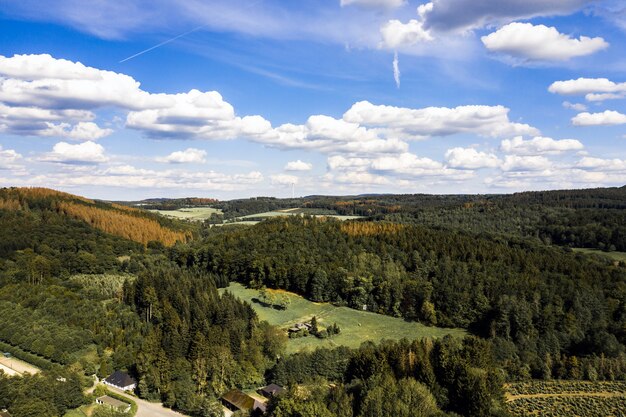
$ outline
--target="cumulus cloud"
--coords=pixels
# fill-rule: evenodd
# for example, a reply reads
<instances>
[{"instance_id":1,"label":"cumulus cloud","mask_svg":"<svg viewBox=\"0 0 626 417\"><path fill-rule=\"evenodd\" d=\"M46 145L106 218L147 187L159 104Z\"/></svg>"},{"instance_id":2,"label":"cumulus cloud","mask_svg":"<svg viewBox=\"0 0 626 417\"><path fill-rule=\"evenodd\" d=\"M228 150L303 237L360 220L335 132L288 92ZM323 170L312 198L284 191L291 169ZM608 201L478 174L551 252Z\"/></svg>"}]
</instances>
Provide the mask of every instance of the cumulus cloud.
<instances>
[{"instance_id":1,"label":"cumulus cloud","mask_svg":"<svg viewBox=\"0 0 626 417\"><path fill-rule=\"evenodd\" d=\"M0 144L0 169L14 169L17 167L17 163L22 159L22 155L14 150L10 149L4 149Z\"/></svg>"},{"instance_id":2,"label":"cumulus cloud","mask_svg":"<svg viewBox=\"0 0 626 417\"><path fill-rule=\"evenodd\" d=\"M204 163L207 152L203 150L194 148L188 148L182 151L177 151L173 152L167 156L155 159L159 162L175 164L190 163Z\"/></svg>"},{"instance_id":3,"label":"cumulus cloud","mask_svg":"<svg viewBox=\"0 0 626 417\"><path fill-rule=\"evenodd\" d=\"M107 136L114 132L113 130L108 128L100 128L96 123L90 122L80 122L74 125L67 123L56 124L47 122L46 125L49 127L40 131L39 134L43 136L49 136L60 137L80 141L94 141Z\"/></svg>"},{"instance_id":4,"label":"cumulus cloud","mask_svg":"<svg viewBox=\"0 0 626 417\"><path fill-rule=\"evenodd\" d=\"M520 136L511 139L506 139L501 142L501 150L506 153L521 155L529 155L552 154L570 151L579 151L584 149L583 143L575 139L567 139L557 140L547 137L535 137L526 141Z\"/></svg>"},{"instance_id":5,"label":"cumulus cloud","mask_svg":"<svg viewBox=\"0 0 626 417\"><path fill-rule=\"evenodd\" d=\"M284 185L282 186L296 184L298 183L298 177L294 176L295 175L281 174L277 174L275 175L271 175L270 178L272 184L277 185Z\"/></svg>"},{"instance_id":6,"label":"cumulus cloud","mask_svg":"<svg viewBox=\"0 0 626 417\"><path fill-rule=\"evenodd\" d=\"M586 100L591 101L603 101L609 99L620 99L626 97L626 82L621 83L617 83L605 78L579 78L563 81L557 81L551 84L548 89L549 92L562 95L585 95Z\"/></svg>"},{"instance_id":7,"label":"cumulus cloud","mask_svg":"<svg viewBox=\"0 0 626 417\"><path fill-rule=\"evenodd\" d=\"M379 8L388 9L397 8L405 4L407 0L340 0L340 4L342 7L349 6L356 6L370 8Z\"/></svg>"},{"instance_id":8,"label":"cumulus cloud","mask_svg":"<svg viewBox=\"0 0 626 417\"><path fill-rule=\"evenodd\" d=\"M491 137L500 137L509 135L538 134L538 130L526 124L512 123L508 117L509 109L502 106L484 106L480 105L460 106L455 108L437 107L431 107L416 109L379 105L375 105L365 100L354 104L344 115L343 119L349 122L377 128L389 136L407 139L422 139L434 136L447 136L460 133L471 133Z\"/></svg>"},{"instance_id":9,"label":"cumulus cloud","mask_svg":"<svg viewBox=\"0 0 626 417\"><path fill-rule=\"evenodd\" d=\"M583 157L576 165L580 169L591 170L622 171L626 172L626 160L616 159L606 159L591 157Z\"/></svg>"},{"instance_id":10,"label":"cumulus cloud","mask_svg":"<svg viewBox=\"0 0 626 417\"><path fill-rule=\"evenodd\" d=\"M528 156L506 155L503 163L501 167L503 171L537 171L546 170L550 168L552 164L548 159L542 156Z\"/></svg>"},{"instance_id":11,"label":"cumulus cloud","mask_svg":"<svg viewBox=\"0 0 626 417\"><path fill-rule=\"evenodd\" d=\"M301 161L302 160L298 160L294 161L290 161L285 165L284 170L289 171L310 171L313 167L314 166L310 163Z\"/></svg>"},{"instance_id":12,"label":"cumulus cloud","mask_svg":"<svg viewBox=\"0 0 626 417\"><path fill-rule=\"evenodd\" d=\"M484 152L480 152L472 148L466 148L456 147L448 150L445 154L445 156L448 166L453 168L468 169L494 168L499 166L501 162L497 156L493 154Z\"/></svg>"},{"instance_id":13,"label":"cumulus cloud","mask_svg":"<svg viewBox=\"0 0 626 417\"><path fill-rule=\"evenodd\" d=\"M559 33L556 28L543 25L534 25L530 23L522 23L514 22L502 27L495 32L480 38L487 49L493 52L502 53L526 61L564 61L576 57L588 55L607 48L609 44L601 37L590 38L585 36L576 39L564 34Z\"/></svg>"},{"instance_id":14,"label":"cumulus cloud","mask_svg":"<svg viewBox=\"0 0 626 417\"><path fill-rule=\"evenodd\" d=\"M389 49L395 49L413 45L421 41L430 41L434 39L429 32L423 29L422 22L412 19L407 23L403 23L398 20L390 20L380 28L380 30L382 41L380 46Z\"/></svg>"},{"instance_id":15,"label":"cumulus cloud","mask_svg":"<svg viewBox=\"0 0 626 417\"><path fill-rule=\"evenodd\" d=\"M105 149L99 144L89 141L74 145L66 142L60 142L54 145L52 152L45 154L40 160L48 162L55 162L69 164L96 164L108 161L108 159L105 155Z\"/></svg>"},{"instance_id":16,"label":"cumulus cloud","mask_svg":"<svg viewBox=\"0 0 626 417\"><path fill-rule=\"evenodd\" d=\"M568 101L564 101L562 104L564 108L565 108L577 111L582 112L587 110L587 106L581 103L572 103Z\"/></svg>"},{"instance_id":17,"label":"cumulus cloud","mask_svg":"<svg viewBox=\"0 0 626 417\"><path fill-rule=\"evenodd\" d=\"M606 110L606 111L598 113L594 113L584 112L579 114L572 118L573 125L578 126L587 126L610 125L615 125L626 124L626 115L618 112L610 110Z\"/></svg>"},{"instance_id":18,"label":"cumulus cloud","mask_svg":"<svg viewBox=\"0 0 626 417\"><path fill-rule=\"evenodd\" d=\"M593 2L595 0L502 0L498 1L478 0L432 0L432 9L425 17L425 26L439 31L463 31L485 27L502 25L515 20L526 19L541 16L566 15L570 14Z\"/></svg>"}]
</instances>

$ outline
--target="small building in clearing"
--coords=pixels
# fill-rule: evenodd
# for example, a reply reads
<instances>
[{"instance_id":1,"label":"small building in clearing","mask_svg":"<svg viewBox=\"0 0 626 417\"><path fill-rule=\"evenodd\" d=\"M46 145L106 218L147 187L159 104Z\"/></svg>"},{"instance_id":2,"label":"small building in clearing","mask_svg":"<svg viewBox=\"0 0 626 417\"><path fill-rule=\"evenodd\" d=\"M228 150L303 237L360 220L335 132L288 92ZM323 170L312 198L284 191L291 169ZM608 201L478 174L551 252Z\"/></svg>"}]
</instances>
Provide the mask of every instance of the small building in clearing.
<instances>
[{"instance_id":1,"label":"small building in clearing","mask_svg":"<svg viewBox=\"0 0 626 417\"><path fill-rule=\"evenodd\" d=\"M284 388L276 384L272 383L273 384L270 384L265 387L258 389L258 393L263 396L267 398L269 398L279 394L283 392Z\"/></svg>"},{"instance_id":2,"label":"small building in clearing","mask_svg":"<svg viewBox=\"0 0 626 417\"><path fill-rule=\"evenodd\" d=\"M127 403L117 399L111 397L106 395L96 398L96 403L99 405L107 406L115 410L120 411L126 413L131 410L131 405Z\"/></svg>"},{"instance_id":3,"label":"small building in clearing","mask_svg":"<svg viewBox=\"0 0 626 417\"><path fill-rule=\"evenodd\" d=\"M105 385L108 385L121 390L126 391L131 391L135 389L137 385L137 381L126 373L118 370L112 374L103 381Z\"/></svg>"},{"instance_id":4,"label":"small building in clearing","mask_svg":"<svg viewBox=\"0 0 626 417\"><path fill-rule=\"evenodd\" d=\"M246 411L244 412L258 411L262 413L266 411L266 405L241 391L237 389L233 389L222 396L221 399L222 404L231 411Z\"/></svg>"}]
</instances>

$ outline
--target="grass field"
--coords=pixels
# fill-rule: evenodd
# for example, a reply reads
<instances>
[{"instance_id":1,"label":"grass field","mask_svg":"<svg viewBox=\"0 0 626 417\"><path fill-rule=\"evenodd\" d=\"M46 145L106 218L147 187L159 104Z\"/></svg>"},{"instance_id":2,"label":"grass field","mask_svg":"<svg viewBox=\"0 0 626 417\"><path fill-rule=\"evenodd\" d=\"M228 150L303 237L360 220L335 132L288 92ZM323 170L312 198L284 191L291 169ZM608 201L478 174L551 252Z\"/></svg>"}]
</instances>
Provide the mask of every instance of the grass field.
<instances>
[{"instance_id":1,"label":"grass field","mask_svg":"<svg viewBox=\"0 0 626 417\"><path fill-rule=\"evenodd\" d=\"M22 375L26 373L33 375L38 373L42 370L28 363L14 357L8 358L0 355L0 368L4 371L9 375Z\"/></svg>"},{"instance_id":2,"label":"grass field","mask_svg":"<svg viewBox=\"0 0 626 417\"><path fill-rule=\"evenodd\" d=\"M164 216L183 220L202 221L209 218L213 214L222 214L222 210L209 207L194 207L190 208L183 208L176 210L149 210L152 212L160 214Z\"/></svg>"},{"instance_id":3,"label":"grass field","mask_svg":"<svg viewBox=\"0 0 626 417\"><path fill-rule=\"evenodd\" d=\"M626 382L622 381L597 382L581 381L531 381L522 383L510 384L506 386L506 395L507 407L513 416L581 417L603 416L626 416Z\"/></svg>"},{"instance_id":4,"label":"grass field","mask_svg":"<svg viewBox=\"0 0 626 417\"><path fill-rule=\"evenodd\" d=\"M296 215L309 214L315 217L332 217L343 221L355 219L362 218L362 216L350 216L331 214L311 214L315 211L307 211L307 209L293 208L291 209L285 209L260 213L253 214L236 218L241 220L250 219L263 219L272 217L283 216L289 216Z\"/></svg>"},{"instance_id":5,"label":"grass field","mask_svg":"<svg viewBox=\"0 0 626 417\"><path fill-rule=\"evenodd\" d=\"M342 345L355 348L365 341L372 341L377 342L384 339L400 339L404 338L413 339L427 337L442 337L448 334L461 337L466 334L465 330L430 327L414 322L408 322L402 319L353 309L345 307L339 307L326 303L313 303L296 294L280 291L273 292L284 294L290 299L290 303L286 310L280 310L269 307L265 307L251 300L259 295L257 290L248 289L237 283L233 283L226 289L236 296L250 303L257 313L260 319L285 329L296 323L310 320L312 316L316 316L321 327L325 327L337 323L341 330L340 334L328 339L319 339L312 336L293 339L289 339L287 346L287 354L305 350L312 350L318 347L333 347Z\"/></svg>"},{"instance_id":6,"label":"grass field","mask_svg":"<svg viewBox=\"0 0 626 417\"><path fill-rule=\"evenodd\" d=\"M602 256L607 257L613 260L618 261L626 262L626 252L619 252L615 251L611 252L606 252L599 250L584 248L572 248L575 252L598 255Z\"/></svg>"}]
</instances>

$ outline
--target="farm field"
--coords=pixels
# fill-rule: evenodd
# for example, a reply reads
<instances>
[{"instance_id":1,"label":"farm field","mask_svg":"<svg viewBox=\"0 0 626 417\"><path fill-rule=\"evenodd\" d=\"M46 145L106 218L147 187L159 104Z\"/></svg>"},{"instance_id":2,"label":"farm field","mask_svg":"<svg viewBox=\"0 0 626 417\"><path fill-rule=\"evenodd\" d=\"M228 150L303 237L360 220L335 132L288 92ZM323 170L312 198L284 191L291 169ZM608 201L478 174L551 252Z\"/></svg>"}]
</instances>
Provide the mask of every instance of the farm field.
<instances>
[{"instance_id":1,"label":"farm field","mask_svg":"<svg viewBox=\"0 0 626 417\"><path fill-rule=\"evenodd\" d=\"M229 287L220 291L227 290L236 296L250 303L257 313L260 319L285 329L299 322L306 322L316 315L320 327L324 328L335 323L340 327L341 333L327 339L319 339L313 336L290 339L287 344L287 353L310 350L320 347L332 348L340 345L356 348L366 341L377 342L384 339L399 339L406 338L411 339L427 337L442 337L449 334L455 336L461 337L466 334L465 330L430 327L414 322L408 322L402 319L344 307L338 307L328 303L316 303L309 301L298 295L280 290L267 290L289 297L290 303L285 311L264 306L251 300L258 298L258 291L246 288L238 283L232 283Z\"/></svg>"},{"instance_id":2,"label":"farm field","mask_svg":"<svg viewBox=\"0 0 626 417\"><path fill-rule=\"evenodd\" d=\"M315 211L310 211L306 209L294 208L290 209L285 209L260 213L258 213L240 217L236 218L239 220L252 219L267 218L281 216L287 216L296 215L309 214L315 217L332 217L343 221L361 218L363 216L351 216L331 214L315 214Z\"/></svg>"},{"instance_id":3,"label":"farm field","mask_svg":"<svg viewBox=\"0 0 626 417\"><path fill-rule=\"evenodd\" d=\"M192 207L188 208L183 208L176 210L149 210L149 211L160 214L164 216L183 220L202 221L210 218L211 214L222 214L222 210L209 207Z\"/></svg>"},{"instance_id":4,"label":"farm field","mask_svg":"<svg viewBox=\"0 0 626 417\"><path fill-rule=\"evenodd\" d=\"M0 369L4 371L7 375L22 375L28 373L33 375L39 373L40 369L28 363L14 357L8 358L0 355Z\"/></svg>"},{"instance_id":5,"label":"farm field","mask_svg":"<svg viewBox=\"0 0 626 417\"><path fill-rule=\"evenodd\" d=\"M592 382L588 381L534 381L506 385L506 399L508 408L512 415L517 416L578 417L589 417L593 416L612 417L626 416L626 382L622 381Z\"/></svg>"},{"instance_id":6,"label":"farm field","mask_svg":"<svg viewBox=\"0 0 626 417\"><path fill-rule=\"evenodd\" d=\"M584 248L573 248L573 251L588 254L593 254L601 256L607 257L613 260L618 261L626 262L626 252L619 252L615 251L611 252L607 252L599 250Z\"/></svg>"}]
</instances>

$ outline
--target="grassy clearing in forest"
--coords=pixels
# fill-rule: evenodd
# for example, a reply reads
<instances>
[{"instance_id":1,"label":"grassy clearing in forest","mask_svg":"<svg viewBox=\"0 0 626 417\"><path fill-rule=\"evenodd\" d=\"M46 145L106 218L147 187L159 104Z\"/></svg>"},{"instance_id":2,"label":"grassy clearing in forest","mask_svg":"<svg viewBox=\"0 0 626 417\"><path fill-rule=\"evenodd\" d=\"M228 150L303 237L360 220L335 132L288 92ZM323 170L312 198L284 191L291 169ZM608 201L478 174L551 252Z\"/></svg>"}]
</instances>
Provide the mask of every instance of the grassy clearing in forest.
<instances>
[{"instance_id":1,"label":"grassy clearing in forest","mask_svg":"<svg viewBox=\"0 0 626 417\"><path fill-rule=\"evenodd\" d=\"M615 416L626 416L626 382L621 381L592 382L588 381L532 381L520 383L509 384L505 387L507 407L513 416L581 417L600 416L604 417Z\"/></svg>"},{"instance_id":2,"label":"grassy clearing in forest","mask_svg":"<svg viewBox=\"0 0 626 417\"><path fill-rule=\"evenodd\" d=\"M613 260L618 261L626 262L626 252L619 252L615 251L611 252L607 252L600 250L584 248L573 248L574 251L586 254L590 254L602 256L607 257Z\"/></svg>"},{"instance_id":3,"label":"grassy clearing in forest","mask_svg":"<svg viewBox=\"0 0 626 417\"><path fill-rule=\"evenodd\" d=\"M222 210L214 208L208 207L193 207L189 208L183 208L175 210L149 210L149 211L160 214L164 216L184 220L199 221L203 221L209 218L213 214L222 214Z\"/></svg>"},{"instance_id":4,"label":"grassy clearing in forest","mask_svg":"<svg viewBox=\"0 0 626 417\"><path fill-rule=\"evenodd\" d=\"M260 291L246 288L238 283L231 283L227 290L241 299L250 303L257 313L259 318L279 327L285 329L299 322L306 322L316 315L320 328L325 328L335 323L340 327L341 333L326 339L319 339L313 336L290 339L287 344L287 353L310 350L320 347L332 348L338 346L345 346L356 348L366 341L378 342L384 339L392 339L396 340L404 338L413 339L428 337L438 338L449 334L460 337L467 335L463 329L450 329L426 326L415 322L409 322L402 319L344 307L338 307L328 303L313 303L296 294L278 290L267 290L288 297L290 302L286 310L281 310L270 307L266 307L257 302L251 301L258 297Z\"/></svg>"}]
</instances>

